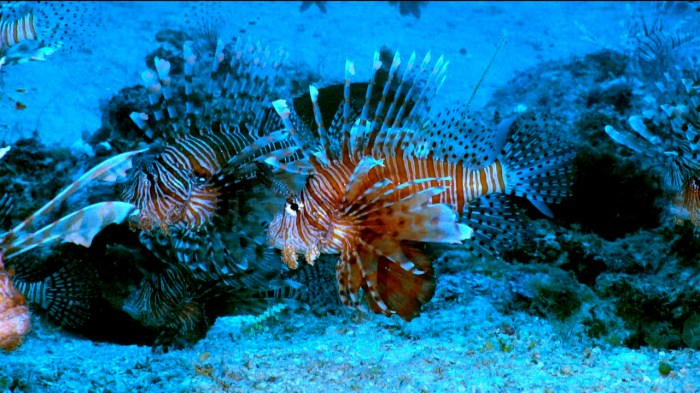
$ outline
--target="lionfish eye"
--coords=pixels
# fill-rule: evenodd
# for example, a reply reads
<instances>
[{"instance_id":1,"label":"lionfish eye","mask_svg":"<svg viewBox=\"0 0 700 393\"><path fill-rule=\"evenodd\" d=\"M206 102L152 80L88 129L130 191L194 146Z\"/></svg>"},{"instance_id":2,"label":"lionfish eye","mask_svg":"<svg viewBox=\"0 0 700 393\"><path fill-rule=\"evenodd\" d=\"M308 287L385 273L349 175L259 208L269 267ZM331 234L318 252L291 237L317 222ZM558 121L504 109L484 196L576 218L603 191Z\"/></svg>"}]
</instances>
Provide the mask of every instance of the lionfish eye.
<instances>
[{"instance_id":1,"label":"lionfish eye","mask_svg":"<svg viewBox=\"0 0 700 393\"><path fill-rule=\"evenodd\" d=\"M292 200L288 200L286 204L285 209L290 215L294 216L298 215L296 214L301 211L303 207L302 203L296 201L296 199L290 199Z\"/></svg>"}]
</instances>

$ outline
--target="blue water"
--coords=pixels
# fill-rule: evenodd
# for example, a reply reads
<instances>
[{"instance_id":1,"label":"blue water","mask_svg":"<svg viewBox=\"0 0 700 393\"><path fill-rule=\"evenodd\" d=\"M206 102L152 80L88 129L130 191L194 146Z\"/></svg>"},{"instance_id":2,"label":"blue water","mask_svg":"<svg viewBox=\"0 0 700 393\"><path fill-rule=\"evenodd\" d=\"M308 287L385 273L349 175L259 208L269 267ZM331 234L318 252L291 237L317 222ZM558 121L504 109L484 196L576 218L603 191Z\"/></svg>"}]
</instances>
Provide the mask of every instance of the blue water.
<instances>
[{"instance_id":1,"label":"blue water","mask_svg":"<svg viewBox=\"0 0 700 393\"><path fill-rule=\"evenodd\" d=\"M0 163L1 248L6 268L29 303L32 328L18 349L0 354L0 390L8 392L132 392L327 391L466 392L700 391L700 268L697 136L699 131L698 10L694 3L546 2L28 2L2 4L0 19L0 140L8 150ZM320 147L320 138L307 97L309 85L316 86L335 154L339 154L343 127L331 121L343 95L346 61L353 62L353 109L359 117L375 51L380 54L384 69L400 57L402 73L415 50L418 64L430 51L430 68L442 57L447 63L445 84L418 81L415 88L440 86L420 122L407 122L410 132L445 144L440 152L478 151L464 160L474 167L497 160L504 161L505 184L521 178L526 186L506 186L494 199L472 199L459 217L462 231L477 234L462 244L449 244L456 235L428 236L431 244L397 246L405 254L426 256L415 264L435 272L434 286L416 308L388 317L364 298L372 286L359 291L360 311L342 304L336 277L337 252L321 249L320 257L298 254L299 269L289 269L281 243L268 240L267 228L276 215L304 209L288 194L305 188L306 176L263 172L253 163L243 169L224 159L214 174L177 167L187 195L181 207L206 194L215 201L211 212L198 222L177 209L162 213L126 191L140 179L148 184L166 181L165 172L147 169L155 161L177 156L166 146L190 146L182 140L243 125L253 140L290 130L275 114L271 102L284 98L300 115L291 119L300 136L279 137L284 163L301 157L299 145ZM232 45L221 52L226 60L211 77L210 66L219 39L226 45L236 37L251 39L252 59L270 49L269 64L286 52L281 68L270 88L258 79L239 89L230 106L218 106L220 85L228 73L238 82L252 74L228 66ZM50 200L82 175L108 158L133 151L104 176L81 183L78 191L54 204ZM186 86L182 46L191 41L196 56L192 88ZM155 57L170 61L171 83L148 79L147 69L156 76ZM377 248L388 247L401 224L395 221L372 238ZM47 202L52 208L30 223L24 220ZM9 330L8 311L0 308L0 334ZM172 97L146 91L154 85L171 89ZM414 293L389 284L385 293ZM30 235L63 217L70 217L35 236ZM156 121L163 107L178 112ZM511 135L526 135L532 141L518 144ZM37 39L26 30L32 15ZM26 246L39 238L50 239L31 249ZM368 250L355 242L348 252ZM110 202L92 210L81 210L98 202ZM147 118L150 130L132 118ZM428 220L411 228L419 234ZM508 160L524 166L518 174ZM414 217L433 210L413 210Z\"/></svg>"}]
</instances>

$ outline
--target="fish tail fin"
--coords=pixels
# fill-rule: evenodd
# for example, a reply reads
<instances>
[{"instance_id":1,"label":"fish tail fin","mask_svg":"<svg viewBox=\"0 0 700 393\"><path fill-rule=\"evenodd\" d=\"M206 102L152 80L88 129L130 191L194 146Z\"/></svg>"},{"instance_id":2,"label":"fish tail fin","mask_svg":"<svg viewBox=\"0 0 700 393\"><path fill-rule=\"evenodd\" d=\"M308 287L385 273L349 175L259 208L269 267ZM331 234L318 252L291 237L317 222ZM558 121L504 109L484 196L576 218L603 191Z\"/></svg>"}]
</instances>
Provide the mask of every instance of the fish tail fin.
<instances>
[{"instance_id":1,"label":"fish tail fin","mask_svg":"<svg viewBox=\"0 0 700 393\"><path fill-rule=\"evenodd\" d=\"M515 129L508 139L502 150L500 158L504 168L506 193L510 195L527 198L535 207L548 217L553 216L546 203L558 203L571 194L571 188L573 180L573 163L574 153L572 148L564 144L555 136L548 136L548 131L555 126L542 117L530 117L516 120L511 126L511 130Z\"/></svg>"},{"instance_id":2,"label":"fish tail fin","mask_svg":"<svg viewBox=\"0 0 700 393\"><path fill-rule=\"evenodd\" d=\"M42 280L34 282L24 282L20 277L16 277L16 286L26 297L28 302L46 313L51 320L62 327L77 329L85 325L89 320L93 311L94 301L99 293L96 284L97 273L90 266L86 266L82 261L75 260L70 263L61 267L56 271Z\"/></svg>"},{"instance_id":3,"label":"fish tail fin","mask_svg":"<svg viewBox=\"0 0 700 393\"><path fill-rule=\"evenodd\" d=\"M265 291L255 293L255 297L266 299L275 299L284 301L289 304L300 303L317 315L322 315L336 312L343 309L338 294L336 279L335 264L332 256L322 257L313 264L304 264L295 269L286 271L279 277L270 281Z\"/></svg>"}]
</instances>

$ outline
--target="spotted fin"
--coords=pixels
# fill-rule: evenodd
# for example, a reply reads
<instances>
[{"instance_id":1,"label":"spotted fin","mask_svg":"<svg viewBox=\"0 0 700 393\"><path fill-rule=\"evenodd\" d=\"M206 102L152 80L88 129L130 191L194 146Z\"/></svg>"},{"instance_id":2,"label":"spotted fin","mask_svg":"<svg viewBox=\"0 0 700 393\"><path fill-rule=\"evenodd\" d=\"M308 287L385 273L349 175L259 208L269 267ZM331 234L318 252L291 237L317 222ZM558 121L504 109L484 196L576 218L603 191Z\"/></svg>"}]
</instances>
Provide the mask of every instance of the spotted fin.
<instances>
[{"instance_id":1,"label":"spotted fin","mask_svg":"<svg viewBox=\"0 0 700 393\"><path fill-rule=\"evenodd\" d=\"M421 131L413 142L413 152L419 157L431 156L437 159L455 163L462 162L467 164L470 169L479 169L490 165L496 160L504 145L514 118L507 119L494 128L487 126L483 120L481 115L471 110L464 104L457 104L442 111L422 125Z\"/></svg>"},{"instance_id":2,"label":"spotted fin","mask_svg":"<svg viewBox=\"0 0 700 393\"><path fill-rule=\"evenodd\" d=\"M205 325L204 306L196 292L192 277L185 267L178 265L172 265L160 272L146 274L139 286L124 302L123 310L136 320L140 321L143 325L152 328L172 330L179 332L195 331L200 325Z\"/></svg>"},{"instance_id":3,"label":"spotted fin","mask_svg":"<svg viewBox=\"0 0 700 393\"><path fill-rule=\"evenodd\" d=\"M33 1L12 1L0 3L0 58L0 62L8 66L35 61L42 61L62 48L70 52L86 47L104 18L98 12L99 8L90 2L70 1L53 2Z\"/></svg>"},{"instance_id":4,"label":"spotted fin","mask_svg":"<svg viewBox=\"0 0 700 393\"><path fill-rule=\"evenodd\" d=\"M573 181L573 167L574 149L551 133L552 130L558 130L560 126L554 122L539 116L529 116L518 119L512 126L512 133L503 149L499 158L503 165L506 182L506 193L512 195L526 198L546 216L551 217L551 213L544 203L558 203L564 198L570 195Z\"/></svg>"},{"instance_id":5,"label":"spotted fin","mask_svg":"<svg viewBox=\"0 0 700 393\"><path fill-rule=\"evenodd\" d=\"M264 291L257 291L250 296L259 299L264 299L268 301L279 300L296 307L302 307L310 309L314 314L323 315L330 313L335 313L343 309L339 298L335 272L336 260L335 256L329 255L323 255L313 264L302 264L296 269L286 271L280 277L269 282Z\"/></svg>"},{"instance_id":6,"label":"spotted fin","mask_svg":"<svg viewBox=\"0 0 700 393\"><path fill-rule=\"evenodd\" d=\"M14 208L14 203L12 197L5 193L0 199L0 230L6 229L5 226L6 223L9 222L10 217Z\"/></svg>"}]
</instances>

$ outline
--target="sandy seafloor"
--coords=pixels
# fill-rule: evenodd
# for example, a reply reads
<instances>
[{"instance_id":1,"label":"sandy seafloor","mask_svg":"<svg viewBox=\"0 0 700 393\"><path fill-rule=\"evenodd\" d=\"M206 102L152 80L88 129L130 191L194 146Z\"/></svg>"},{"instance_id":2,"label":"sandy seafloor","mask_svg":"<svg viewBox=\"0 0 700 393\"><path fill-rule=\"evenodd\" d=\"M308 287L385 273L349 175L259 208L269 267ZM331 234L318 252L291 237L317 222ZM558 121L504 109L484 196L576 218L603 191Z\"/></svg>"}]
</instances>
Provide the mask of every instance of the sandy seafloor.
<instances>
[{"instance_id":1,"label":"sandy seafloor","mask_svg":"<svg viewBox=\"0 0 700 393\"><path fill-rule=\"evenodd\" d=\"M152 354L151 348L98 343L67 335L35 318L33 331L19 350L0 356L0 370L18 392L215 392L222 391L317 392L377 391L388 392L700 392L700 354L691 350L630 349L596 344L572 327L523 314L502 315L485 299L471 294L458 302L437 297L420 317L408 323L399 319L368 315L358 321L353 312L339 316L317 317L305 312L279 314L278 319L250 329L241 317L219 318L204 340L189 349ZM548 59L564 59L573 54L586 54L601 47L583 37L577 22L602 42L618 43L624 31L622 22L628 14L625 2L517 3L499 2L429 3L419 19L402 15L386 2L364 3L329 3L326 15L314 7L300 14L298 2L235 2L221 8L231 35L244 27L249 34L289 48L293 61L311 65L330 81L340 80L346 57L358 63L358 80L368 76L372 52L384 45L401 50L444 54L451 63L447 83L439 95L444 100L466 100L491 57L504 29L509 37L473 103L483 106L493 90L508 81L514 73ZM181 27L184 7L179 3L103 2L98 33L90 39L89 51L79 51L68 56L58 53L47 60L7 69L3 76L5 91L27 90L18 97L28 108L16 112L10 99L0 102L4 139L31 135L35 129L46 143L68 145L100 126L99 104L124 87L138 82L144 56L156 47L155 33L165 27ZM657 367L661 360L671 363L674 371L664 378ZM513 336L502 330L504 325L515 327Z\"/></svg>"}]
</instances>

